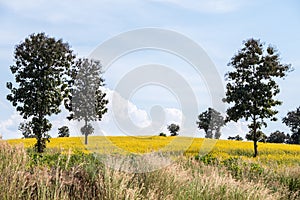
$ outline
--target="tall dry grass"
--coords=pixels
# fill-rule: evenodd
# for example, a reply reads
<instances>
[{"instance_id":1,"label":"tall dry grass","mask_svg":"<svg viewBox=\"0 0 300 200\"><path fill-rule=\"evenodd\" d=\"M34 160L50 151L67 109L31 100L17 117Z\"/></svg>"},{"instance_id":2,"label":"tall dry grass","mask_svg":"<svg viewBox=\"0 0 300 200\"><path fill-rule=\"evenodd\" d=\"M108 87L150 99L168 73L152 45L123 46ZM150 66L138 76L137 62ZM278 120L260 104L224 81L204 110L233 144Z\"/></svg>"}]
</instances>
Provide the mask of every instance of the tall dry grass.
<instances>
[{"instance_id":1,"label":"tall dry grass","mask_svg":"<svg viewBox=\"0 0 300 200\"><path fill-rule=\"evenodd\" d=\"M91 155L80 154L80 155L50 153L42 155L35 154L26 150L21 146L11 146L6 143L0 143L0 199L107 199L226 199L295 199L299 198L296 184L299 179L299 170L284 170L264 169L258 176L253 173L247 172L241 173L236 171L251 169L251 164L241 160L235 159L225 162L217 162L207 163L190 158L179 156L178 160L167 166L151 172L131 173L124 172L120 168L125 166L112 166L112 168L102 164L99 159ZM254 170L258 168L256 172L260 172L260 166L254 164ZM292 178L295 179L293 183Z\"/></svg>"}]
</instances>

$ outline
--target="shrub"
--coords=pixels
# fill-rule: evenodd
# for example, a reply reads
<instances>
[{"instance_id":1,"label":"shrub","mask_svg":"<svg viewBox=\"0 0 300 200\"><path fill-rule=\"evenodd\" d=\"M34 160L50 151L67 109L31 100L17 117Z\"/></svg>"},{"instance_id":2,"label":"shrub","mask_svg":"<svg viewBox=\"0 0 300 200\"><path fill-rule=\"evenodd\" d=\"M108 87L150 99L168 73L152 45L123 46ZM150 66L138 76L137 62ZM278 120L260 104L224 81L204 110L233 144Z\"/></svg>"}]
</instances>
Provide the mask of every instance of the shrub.
<instances>
[{"instance_id":1,"label":"shrub","mask_svg":"<svg viewBox=\"0 0 300 200\"><path fill-rule=\"evenodd\" d=\"M161 136L166 137L166 134L162 132L158 135Z\"/></svg>"}]
</instances>

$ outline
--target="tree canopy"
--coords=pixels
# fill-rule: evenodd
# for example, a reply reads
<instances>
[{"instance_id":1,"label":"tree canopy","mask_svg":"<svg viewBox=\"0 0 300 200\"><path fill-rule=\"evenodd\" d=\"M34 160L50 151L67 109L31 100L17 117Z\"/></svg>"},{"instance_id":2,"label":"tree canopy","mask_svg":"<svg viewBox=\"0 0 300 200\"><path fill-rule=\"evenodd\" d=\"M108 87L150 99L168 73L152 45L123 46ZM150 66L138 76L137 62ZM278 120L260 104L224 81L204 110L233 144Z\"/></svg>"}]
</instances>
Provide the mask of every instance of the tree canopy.
<instances>
[{"instance_id":1,"label":"tree canopy","mask_svg":"<svg viewBox=\"0 0 300 200\"><path fill-rule=\"evenodd\" d=\"M254 143L254 157L258 156L257 147L257 142L259 138L258 132L263 126L267 126L266 119L277 120L275 116L278 111L273 108L276 106L281 105L281 101L274 98L280 91L279 87L276 82L275 78L281 78L285 76L290 69L290 65L280 63L280 58L276 49L271 46L265 48L263 43L260 40L250 39L244 42L244 47L235 55L232 58L228 65L233 67L233 71L227 73L226 77L228 82L226 88L226 96L223 100L231 105L227 110L228 120L236 121L243 118L247 121L250 120L251 122L248 127L250 128Z\"/></svg>"},{"instance_id":2,"label":"tree canopy","mask_svg":"<svg viewBox=\"0 0 300 200\"><path fill-rule=\"evenodd\" d=\"M285 132L278 131L278 130L270 134L270 136L268 137L266 141L270 143L284 143L286 141L287 137L284 133Z\"/></svg>"},{"instance_id":3,"label":"tree canopy","mask_svg":"<svg viewBox=\"0 0 300 200\"><path fill-rule=\"evenodd\" d=\"M282 119L283 123L284 123L291 128L292 133L291 138L291 143L296 144L300 144L300 107L298 107L295 111L291 111L287 113L287 116Z\"/></svg>"},{"instance_id":4,"label":"tree canopy","mask_svg":"<svg viewBox=\"0 0 300 200\"><path fill-rule=\"evenodd\" d=\"M71 93L69 100L65 100L66 107L71 111L71 115L67 118L80 121L83 120L85 123L81 130L82 134L85 135L85 144L87 144L87 139L88 135L92 133L94 129L89 122L94 121L101 120L103 116L107 111L106 104L107 106L109 100L105 99L106 95L101 89L104 84L104 80L101 76L101 66L100 61L91 60L84 58L86 59L79 59L73 69L73 73L74 82L72 86Z\"/></svg>"},{"instance_id":5,"label":"tree canopy","mask_svg":"<svg viewBox=\"0 0 300 200\"><path fill-rule=\"evenodd\" d=\"M173 123L171 124L167 127L171 134L171 136L177 136L178 134L179 129L180 131L180 126L176 124Z\"/></svg>"},{"instance_id":6,"label":"tree canopy","mask_svg":"<svg viewBox=\"0 0 300 200\"><path fill-rule=\"evenodd\" d=\"M25 119L30 118L34 135L36 136L37 142L35 146L38 152L43 152L49 137L48 132L51 128L52 125L46 117L60 112L60 106L64 98L65 98L69 95L68 84L69 70L73 64L74 56L72 51L67 43L48 36L43 33L36 34L32 34L15 48L14 56L15 64L10 67L11 72L15 77L15 86L10 82L7 83L7 87L11 93L7 97L7 98L21 115Z\"/></svg>"}]
</instances>

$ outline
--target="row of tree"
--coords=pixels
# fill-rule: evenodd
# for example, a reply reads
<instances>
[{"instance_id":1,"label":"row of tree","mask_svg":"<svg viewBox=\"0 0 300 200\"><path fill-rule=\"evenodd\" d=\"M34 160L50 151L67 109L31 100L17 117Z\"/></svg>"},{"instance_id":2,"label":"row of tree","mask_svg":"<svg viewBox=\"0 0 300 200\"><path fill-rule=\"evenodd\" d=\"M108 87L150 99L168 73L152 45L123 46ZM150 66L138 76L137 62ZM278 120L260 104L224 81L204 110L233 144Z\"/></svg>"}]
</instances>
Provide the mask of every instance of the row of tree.
<instances>
[{"instance_id":1,"label":"row of tree","mask_svg":"<svg viewBox=\"0 0 300 200\"><path fill-rule=\"evenodd\" d=\"M278 51L270 45L266 47L260 40L250 39L244 42L244 47L238 51L238 53L232 57L228 65L234 69L225 75L227 81L226 90L226 96L222 101L228 103L229 107L226 112L227 115L225 119L215 110L211 108L199 115L197 123L199 129L204 129L207 138L219 138L221 134L220 130L223 125L230 121L236 121L243 119L251 122L248 126L250 131L246 138L254 141L254 158L258 155L258 147L257 142L263 139L271 141L277 140L279 133L272 134L268 139L261 131L262 127L267 127L266 119L273 121L277 121L276 115L278 112L275 108L283 103L274 97L279 94L280 90L278 85L276 79L285 77L288 72L292 71L291 65L281 63ZM300 121L299 108L295 111L289 112L283 120L284 123L291 128L292 136L285 136L289 142L299 144L300 130ZM238 135L235 139L241 139Z\"/></svg>"},{"instance_id":2,"label":"row of tree","mask_svg":"<svg viewBox=\"0 0 300 200\"><path fill-rule=\"evenodd\" d=\"M299 142L300 136L299 138L298 134L293 133L292 135L288 134L285 134L285 133L278 130L272 133L271 133L269 137L265 135L262 131L259 137L259 142L276 143L297 144L300 144ZM239 135L235 135L237 136L230 136L229 135L228 140L234 140L241 141L244 139ZM245 139L253 141L253 136L250 134L246 134Z\"/></svg>"},{"instance_id":3,"label":"row of tree","mask_svg":"<svg viewBox=\"0 0 300 200\"><path fill-rule=\"evenodd\" d=\"M29 124L31 130L37 140L35 147L38 152L43 152L49 137L48 131L53 127L47 117L61 112L59 105L63 104L70 113L68 120L83 120L84 124L80 131L85 135L85 143L87 143L87 136L93 132L93 128L89 121L101 120L103 115L107 112L106 106L108 102L105 98L105 93L101 91L104 81L102 75L100 62L81 58L77 59L67 43L47 36L43 33L31 34L25 41L16 46L14 54L15 64L9 68L15 77L15 87L11 82L7 83L7 88L12 92L6 97ZM278 112L275 107L282 104L275 97L280 91L276 79L285 77L291 69L290 65L280 63L280 58L276 49L271 46L265 47L260 40L250 39L244 42L244 46L231 59L229 65L234 69L226 74L226 97L222 100L229 105L224 119L219 112L211 108L199 115L197 123L198 127L204 130L207 138L220 138L220 128L229 121L236 121L243 119L250 122L249 126L250 131L249 136L254 142L254 156L257 156L257 143L261 138L262 133L261 128L267 126L266 119L273 121L278 120L275 116ZM294 141L299 143L299 108L295 111L291 112L282 120L286 125L290 126L293 133L290 138ZM178 131L172 134L176 136Z\"/></svg>"},{"instance_id":4,"label":"row of tree","mask_svg":"<svg viewBox=\"0 0 300 200\"><path fill-rule=\"evenodd\" d=\"M226 96L223 100L223 102L228 103L229 107L226 112L227 115L225 119L224 119L219 112L211 108L199 115L197 123L199 129L204 129L207 138L219 138L221 134L220 131L221 127L226 123L230 121L236 121L243 119L250 122L249 126L250 132L246 137L254 142L254 157L258 156L257 143L260 139L265 139L261 129L267 126L266 119L270 119L272 121L277 121L276 115L278 112L274 107L282 104L282 102L274 98L280 91L278 84L276 83L276 79L285 77L290 70L291 72L291 65L281 63L278 51L270 45L265 48L264 43L260 42L260 40L250 39L244 42L244 47L237 52L233 57L228 65L234 69L226 74L227 83L226 88ZM292 134L288 140L292 143L299 143L300 120L299 115L299 108L295 111L289 112L283 121L287 126L291 127ZM272 140L277 137L278 133L269 136L269 140ZM241 139L238 135L235 139Z\"/></svg>"},{"instance_id":5,"label":"row of tree","mask_svg":"<svg viewBox=\"0 0 300 200\"><path fill-rule=\"evenodd\" d=\"M105 95L101 90L104 81L101 77L101 66L99 61L90 60L83 58L76 59L75 55L70 48L69 44L51 37L46 36L44 33L31 34L25 41L16 46L14 54L15 64L10 67L11 72L15 77L15 86L10 82L7 83L7 88L12 92L6 97L27 122L20 126L20 128L27 129L34 135L37 140L35 146L36 152L43 152L50 137L48 133L52 126L47 117L61 112L60 106L63 104L70 113L68 120L84 120L84 125L80 130L85 136L85 143L87 143L87 135L92 133L93 129L89 121L101 120L103 114L107 112L106 104L109 102L105 99Z\"/></svg>"},{"instance_id":6,"label":"row of tree","mask_svg":"<svg viewBox=\"0 0 300 200\"><path fill-rule=\"evenodd\" d=\"M177 124L171 123L173 124L168 125L167 128L169 130L170 134L170 136L178 136L179 134L180 126ZM158 135L161 136L165 137L168 136L164 133L162 132Z\"/></svg>"},{"instance_id":7,"label":"row of tree","mask_svg":"<svg viewBox=\"0 0 300 200\"><path fill-rule=\"evenodd\" d=\"M282 118L282 122L291 128L292 134L286 134L278 130L272 133L271 133L269 137L264 134L261 130L257 131L256 135L258 142L281 143L296 144L300 144L300 107L295 110L296 111L291 111L287 113L286 117ZM208 108L208 110L202 113L198 117L198 121L196 122L200 131L202 128L205 132L205 138L212 138L219 139L221 135L220 130L222 126L226 124L226 118L222 117L221 113L217 111L212 108ZM254 136L253 131L245 135L245 139L254 141ZM230 140L243 140L243 138L238 135L233 137L231 136L227 138Z\"/></svg>"},{"instance_id":8,"label":"row of tree","mask_svg":"<svg viewBox=\"0 0 300 200\"><path fill-rule=\"evenodd\" d=\"M272 133L271 133L269 137L264 134L261 130L257 132L257 138L258 142L280 143L295 144L300 144L300 107L294 111L288 112L287 116L283 118L282 122L291 128L292 135L286 134L278 130ZM221 114L221 113L212 108L208 108L208 110L202 113L198 117L198 121L196 122L200 131L202 128L205 132L205 138L212 138L219 139L221 135L221 128L226 124L226 120ZM178 135L179 125L172 124L167 127L173 137ZM229 136L228 139L231 140L236 140L240 141L244 139L241 136L238 135L234 136ZM246 134L245 139L253 141L254 137L253 132L249 132L251 133ZM165 136L165 134L161 134L161 136Z\"/></svg>"}]
</instances>

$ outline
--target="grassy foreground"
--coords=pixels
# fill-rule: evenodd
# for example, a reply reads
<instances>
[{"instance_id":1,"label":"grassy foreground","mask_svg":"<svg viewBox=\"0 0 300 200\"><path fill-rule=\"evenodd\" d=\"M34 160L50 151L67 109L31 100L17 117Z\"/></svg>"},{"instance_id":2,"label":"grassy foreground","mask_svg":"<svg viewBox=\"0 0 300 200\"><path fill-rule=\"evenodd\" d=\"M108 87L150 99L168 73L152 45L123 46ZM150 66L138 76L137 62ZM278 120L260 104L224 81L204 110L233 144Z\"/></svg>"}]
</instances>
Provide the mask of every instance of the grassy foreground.
<instances>
[{"instance_id":1,"label":"grassy foreground","mask_svg":"<svg viewBox=\"0 0 300 200\"><path fill-rule=\"evenodd\" d=\"M252 152L252 142L227 141L223 140L216 141L200 139L191 140L187 138L176 139L169 137L143 137L138 138L128 137L110 137L106 140L100 137L92 138L86 149L79 138L53 138L49 144L47 152L41 155L36 154L26 147L34 145L34 139L12 140L5 142L0 142L0 199L7 199L300 199L300 146L280 144L259 144L259 158L251 158ZM103 163L93 152L102 153L110 152L112 159L119 159L118 154L131 159L146 152L152 152L158 150L163 151L172 155L173 162L156 170L145 170L138 173L129 173L122 170L122 166L112 161L110 166ZM149 161L164 162L156 159L155 155L150 154L136 163L138 167L142 166L146 168ZM209 154L204 153L212 149ZM184 148L190 144L187 149L179 149ZM25 145L17 145L21 142ZM99 140L104 140L101 144Z\"/></svg>"}]
</instances>

